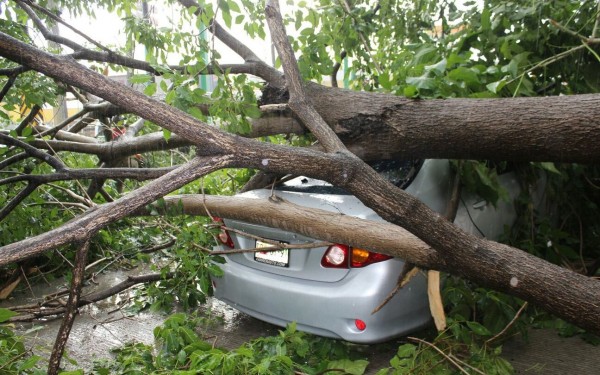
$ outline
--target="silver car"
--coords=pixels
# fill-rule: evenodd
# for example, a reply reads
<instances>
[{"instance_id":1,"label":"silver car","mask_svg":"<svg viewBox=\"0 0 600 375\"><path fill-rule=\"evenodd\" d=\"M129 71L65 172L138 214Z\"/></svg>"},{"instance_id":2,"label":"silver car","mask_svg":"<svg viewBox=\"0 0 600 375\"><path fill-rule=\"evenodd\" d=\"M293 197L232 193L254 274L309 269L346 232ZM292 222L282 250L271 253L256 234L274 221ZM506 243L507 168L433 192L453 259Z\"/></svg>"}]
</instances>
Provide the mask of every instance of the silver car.
<instances>
[{"instance_id":1,"label":"silver car","mask_svg":"<svg viewBox=\"0 0 600 375\"><path fill-rule=\"evenodd\" d=\"M426 278L422 273L414 278L402 289L376 314L371 313L393 289L404 264L404 260L362 249L355 249L343 243L330 246L310 249L293 249L228 255L222 267L224 276L213 279L215 296L235 308L256 318L281 326L296 321L298 329L318 335L359 343L377 343L414 331L430 323L431 317L428 304ZM419 199L437 212L443 212L450 197L452 186L452 174L448 160L426 160L422 162L387 161L373 164L374 168L391 181ZM383 219L353 196L325 182L304 177L296 177L276 187L275 194L295 204L344 214L375 221ZM474 195L465 192L462 196L455 223L466 231L495 240L503 231L504 225L512 224L516 216L512 203L499 202L497 208ZM234 220L225 220L225 225L256 237L245 236L231 231L221 233L222 249L251 249L266 246L265 242L255 238L274 240L287 244L302 244L317 240L294 233ZM500 182L514 199L519 192L519 186L513 174L500 175ZM259 189L239 195L245 197L267 199L273 192L269 189Z\"/></svg>"}]
</instances>

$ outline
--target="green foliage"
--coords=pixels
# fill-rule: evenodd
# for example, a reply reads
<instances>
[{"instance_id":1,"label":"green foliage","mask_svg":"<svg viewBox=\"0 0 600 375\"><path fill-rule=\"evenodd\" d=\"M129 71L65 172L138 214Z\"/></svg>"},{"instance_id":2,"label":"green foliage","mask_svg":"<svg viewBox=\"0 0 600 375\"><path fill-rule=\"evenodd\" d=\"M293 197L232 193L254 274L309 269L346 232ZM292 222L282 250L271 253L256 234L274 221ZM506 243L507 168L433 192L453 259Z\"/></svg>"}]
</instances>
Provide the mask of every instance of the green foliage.
<instances>
[{"instance_id":1,"label":"green foliage","mask_svg":"<svg viewBox=\"0 0 600 375\"><path fill-rule=\"evenodd\" d=\"M11 214L8 220L4 220L0 226L0 246L42 233L70 219L81 211L69 205L60 205L60 202L74 202L68 191L78 191L81 187L76 181L66 181L41 186L36 190L16 209ZM26 159L3 169L0 176L7 177L12 175L33 173L40 174L52 172L49 166L30 159ZM0 185L0 201L7 202L14 198L17 192L24 188L26 184ZM20 152L20 150L0 147L0 161L7 160ZM85 157L74 158L70 155L65 155L65 161L69 162L74 161L74 166L86 164L89 159Z\"/></svg>"},{"instance_id":2,"label":"green foliage","mask_svg":"<svg viewBox=\"0 0 600 375\"><path fill-rule=\"evenodd\" d=\"M124 373L137 374L155 374L167 372L174 374L291 374L299 372L310 374L324 373L328 369L336 369L348 374L363 374L368 362L361 359L352 359L351 347L339 341L327 340L297 331L293 323L277 336L260 338L249 342L231 351L215 347L211 343L204 341L198 333L198 329L211 322L201 317L179 314L173 314L161 326L154 329L154 335L156 343L155 347L136 343L128 344L116 351L116 361L95 364L94 374Z\"/></svg>"},{"instance_id":3,"label":"green foliage","mask_svg":"<svg viewBox=\"0 0 600 375\"><path fill-rule=\"evenodd\" d=\"M41 361L41 357L32 354L26 349L21 336L16 336L10 326L5 322L13 316L17 314L7 309L0 308L0 373L8 375L13 374L36 374L40 375L45 373L39 366L39 362Z\"/></svg>"},{"instance_id":4,"label":"green foliage","mask_svg":"<svg viewBox=\"0 0 600 375\"><path fill-rule=\"evenodd\" d=\"M523 96L596 92L600 91L600 80L596 73L598 66L597 51L581 49L556 57L567 49L581 44L577 38L553 26L550 20L556 20L564 26L585 36L591 35L597 8L596 1L536 1L525 4L516 1L490 0L483 2L464 2L460 8L453 2L415 1L411 2L391 1L379 2L376 6L365 0L353 2L350 12L333 0L319 0L317 9L304 2L298 3L299 9L286 18L287 24L299 31L299 36L293 39L293 45L301 54L299 62L304 78L319 80L331 74L333 63L341 61L341 50L346 52L351 66L345 73L347 78L351 78L353 87L365 90L380 90L412 97L470 97Z\"/></svg>"},{"instance_id":5,"label":"green foliage","mask_svg":"<svg viewBox=\"0 0 600 375\"><path fill-rule=\"evenodd\" d=\"M213 238L204 226L210 222L210 218L199 218L183 216L176 220L170 220L170 228L177 228L177 241L174 247L163 252L165 259L161 262L166 264L158 269L164 276L173 271L174 276L160 282L148 286L147 293L153 309L161 309L170 311L177 302L187 310L195 307L206 302L206 297L212 295L211 276L218 277L223 274L217 264L224 262L222 257L207 255L207 250L214 242Z\"/></svg>"},{"instance_id":6,"label":"green foliage","mask_svg":"<svg viewBox=\"0 0 600 375\"><path fill-rule=\"evenodd\" d=\"M481 346L475 342L457 340L448 333L456 328L457 322L450 321L448 331L443 332L431 343L421 341L416 344L409 343L399 346L397 353L390 361L390 367L379 370L376 375L427 374L446 374L471 373L470 368L476 368L479 373L502 375L514 374L514 370L509 362L500 356L501 348L489 348L485 346ZM475 323L471 323L469 327L474 337L484 338L489 336L489 332ZM465 331L463 327L458 330Z\"/></svg>"},{"instance_id":7,"label":"green foliage","mask_svg":"<svg viewBox=\"0 0 600 375\"><path fill-rule=\"evenodd\" d=\"M512 229L507 239L510 244L556 264L567 265L572 268L590 276L597 275L600 265L600 239L597 235L600 229L597 212L600 199L600 167L593 165L535 163L533 171L525 171L524 179L530 183L534 176L539 175L539 171L544 171L547 178L547 182L543 197L547 204L537 209L525 194L518 199L517 204L519 222ZM529 185L536 189L535 185Z\"/></svg>"},{"instance_id":8,"label":"green foliage","mask_svg":"<svg viewBox=\"0 0 600 375\"><path fill-rule=\"evenodd\" d=\"M480 327L479 332L484 332L495 335L506 327L516 315L523 302L517 298L495 291L475 285L458 277L450 276L446 279L443 291L443 298L448 316L455 320L455 324L450 330L456 339L460 341L473 341L470 339L475 327ZM511 332L526 335L527 319L519 319L513 323L505 337L509 337Z\"/></svg>"},{"instance_id":9,"label":"green foliage","mask_svg":"<svg viewBox=\"0 0 600 375\"><path fill-rule=\"evenodd\" d=\"M476 193L490 203L495 207L499 200L508 201L508 192L499 184L497 166L492 163L470 160L453 163L458 170L462 184L468 190ZM502 172L502 166L500 166Z\"/></svg>"}]
</instances>

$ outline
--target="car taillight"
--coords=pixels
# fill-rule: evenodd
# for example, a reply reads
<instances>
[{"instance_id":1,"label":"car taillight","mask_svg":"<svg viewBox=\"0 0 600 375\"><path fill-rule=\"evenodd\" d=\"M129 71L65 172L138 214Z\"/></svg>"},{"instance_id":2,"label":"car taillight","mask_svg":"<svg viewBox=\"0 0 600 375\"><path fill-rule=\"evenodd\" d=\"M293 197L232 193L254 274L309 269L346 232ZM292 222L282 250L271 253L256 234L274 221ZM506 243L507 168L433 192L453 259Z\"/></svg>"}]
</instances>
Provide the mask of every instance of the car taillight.
<instances>
[{"instance_id":1,"label":"car taillight","mask_svg":"<svg viewBox=\"0 0 600 375\"><path fill-rule=\"evenodd\" d=\"M321 263L322 266L328 268L348 268L348 256L349 248L347 245L335 244L330 246L329 246L327 250L322 258Z\"/></svg>"},{"instance_id":2,"label":"car taillight","mask_svg":"<svg viewBox=\"0 0 600 375\"><path fill-rule=\"evenodd\" d=\"M328 247L321 261L321 265L326 268L350 268L348 267L359 268L375 263L387 260L392 258L391 256L358 248L354 248L341 244L335 244Z\"/></svg>"},{"instance_id":3,"label":"car taillight","mask_svg":"<svg viewBox=\"0 0 600 375\"><path fill-rule=\"evenodd\" d=\"M229 247L230 248L234 248L234 244L232 239L228 232L224 229L223 230L224 223L223 219L217 217L213 217L213 220L220 225L220 231L217 235L218 240L223 244Z\"/></svg>"},{"instance_id":4,"label":"car taillight","mask_svg":"<svg viewBox=\"0 0 600 375\"><path fill-rule=\"evenodd\" d=\"M387 260L393 257L385 254L373 252L367 250L356 248L352 248L351 266L355 268L363 267L371 264Z\"/></svg>"}]
</instances>

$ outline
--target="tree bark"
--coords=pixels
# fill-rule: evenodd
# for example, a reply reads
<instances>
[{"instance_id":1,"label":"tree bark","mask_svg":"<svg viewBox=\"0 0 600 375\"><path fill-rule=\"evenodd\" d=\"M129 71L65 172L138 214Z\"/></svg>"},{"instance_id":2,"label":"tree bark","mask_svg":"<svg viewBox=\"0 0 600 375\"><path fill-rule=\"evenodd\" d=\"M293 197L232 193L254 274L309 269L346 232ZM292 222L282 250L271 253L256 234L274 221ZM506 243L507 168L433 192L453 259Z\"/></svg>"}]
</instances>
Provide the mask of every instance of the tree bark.
<instances>
[{"instance_id":1,"label":"tree bark","mask_svg":"<svg viewBox=\"0 0 600 375\"><path fill-rule=\"evenodd\" d=\"M364 160L395 158L402 159L421 158L484 159L516 161L544 161L594 163L600 161L600 105L600 94L564 96L485 99L451 99L415 100L385 94L353 91L337 88L329 88L311 83L307 85L307 93L316 109L351 151Z\"/></svg>"}]
</instances>

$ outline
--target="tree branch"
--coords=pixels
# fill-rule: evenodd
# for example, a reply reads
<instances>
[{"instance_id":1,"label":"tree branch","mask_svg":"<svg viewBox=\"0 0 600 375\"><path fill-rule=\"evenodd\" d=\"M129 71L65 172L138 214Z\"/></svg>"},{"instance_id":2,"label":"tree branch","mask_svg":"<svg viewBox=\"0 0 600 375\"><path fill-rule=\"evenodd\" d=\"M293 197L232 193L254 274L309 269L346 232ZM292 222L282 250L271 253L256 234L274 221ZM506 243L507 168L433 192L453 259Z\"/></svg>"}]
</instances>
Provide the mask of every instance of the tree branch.
<instances>
[{"instance_id":1,"label":"tree branch","mask_svg":"<svg viewBox=\"0 0 600 375\"><path fill-rule=\"evenodd\" d=\"M56 170L58 171L62 171L67 167L60 160L47 153L40 150L24 142L14 138L0 131L0 143L15 146L23 149L27 154L48 164Z\"/></svg>"},{"instance_id":2,"label":"tree branch","mask_svg":"<svg viewBox=\"0 0 600 375\"><path fill-rule=\"evenodd\" d=\"M332 88L333 87L338 87L337 76L338 71L341 67L341 62L337 62L333 65L331 76L330 74ZM340 54L340 61L343 61L346 57L348 52L344 51L343 50Z\"/></svg>"},{"instance_id":3,"label":"tree branch","mask_svg":"<svg viewBox=\"0 0 600 375\"><path fill-rule=\"evenodd\" d=\"M48 135L53 137L59 130L61 130L74 121L84 116L89 112L88 110L84 108L73 115L69 117L62 122L52 128L49 129L38 134L39 137L42 137Z\"/></svg>"},{"instance_id":4,"label":"tree branch","mask_svg":"<svg viewBox=\"0 0 600 375\"><path fill-rule=\"evenodd\" d=\"M40 112L41 111L41 107L39 105L35 104L30 110L28 114L21 122L15 130L15 132L19 135L21 135L23 130L31 123ZM0 95L0 97L0 102L2 99Z\"/></svg>"},{"instance_id":5,"label":"tree branch","mask_svg":"<svg viewBox=\"0 0 600 375\"><path fill-rule=\"evenodd\" d=\"M22 153L17 154L7 158L2 161L0 161L0 170L4 169L13 164L17 163L30 157L26 152L22 152Z\"/></svg>"},{"instance_id":6,"label":"tree branch","mask_svg":"<svg viewBox=\"0 0 600 375\"><path fill-rule=\"evenodd\" d=\"M87 255L89 248L89 239L85 239L77 251L76 254L69 297L66 308L66 313L59 329L57 335L49 361L48 370L48 374L53 375L58 374L62 357L75 317L79 303L87 259Z\"/></svg>"},{"instance_id":7,"label":"tree branch","mask_svg":"<svg viewBox=\"0 0 600 375\"><path fill-rule=\"evenodd\" d=\"M153 181L133 192L113 202L96 207L57 228L46 233L4 246L0 248L0 266L12 263L70 243L76 242L94 234L103 227L126 216L131 212L148 204L176 189L210 172L230 166L233 160L228 154L216 157L196 158L173 171Z\"/></svg>"},{"instance_id":8,"label":"tree branch","mask_svg":"<svg viewBox=\"0 0 600 375\"><path fill-rule=\"evenodd\" d=\"M272 38L281 60L286 76L287 88L290 94L289 106L303 123L315 136L323 146L327 152L343 152L347 149L340 140L308 101L298 66L292 49L286 34L280 12L278 0L268 1L265 11Z\"/></svg>"},{"instance_id":9,"label":"tree branch","mask_svg":"<svg viewBox=\"0 0 600 375\"><path fill-rule=\"evenodd\" d=\"M226 134L185 114L86 69L72 60L47 54L0 32L0 54L14 61L18 61L33 69L99 96L180 135L197 145L201 155L212 155L215 165L181 168L162 177L114 203L103 205L51 232L0 248L0 266L79 239L105 225L121 218L170 191L211 170L232 166L253 168L276 173L295 173L327 181L344 188L374 210L385 220L405 227L438 251L444 258L448 269L477 283L511 294L538 304L559 316L594 332L600 332L600 287L596 281L541 260L520 250L469 235L458 229L415 198L385 182L370 168L345 153L325 153L263 143ZM375 103L374 109L400 110L407 118L401 123L407 123L412 116L423 117L423 113L427 113L427 121L438 121L460 127L466 122L476 123L477 143L470 138L469 146L479 147L482 121L491 113L488 100L471 100L472 108L454 113L445 111L441 119L422 109L438 107L458 111L461 107L454 104L461 101L410 100L375 94L349 94L346 90L330 91L339 96L338 101L348 102L349 97L371 96L370 101ZM598 95L511 100L505 104L516 102L530 107L532 103L546 103L559 100L556 108L544 107L547 112L564 112L564 108L572 99L579 106L585 100L598 100ZM595 141L598 134L588 131L595 126L597 106L583 114L590 124L579 148L592 155L595 147L585 148L586 142ZM513 111L507 116L502 116L501 125L521 120L522 114ZM446 151L453 129L435 136L443 138ZM308 85L310 95L328 90L314 85ZM543 121L540 113L536 113L535 133ZM335 105L333 100L319 105L331 107ZM494 141L493 150L497 149L498 140L496 131ZM562 155L563 144L553 156ZM519 129L519 140L525 138L522 129ZM330 108L329 115L341 109ZM550 138L557 138L555 129ZM573 128L570 117L567 126ZM429 130L420 126L417 131ZM184 175L177 174L184 169ZM350 102L354 106L361 103ZM195 163L203 164L195 158Z\"/></svg>"},{"instance_id":10,"label":"tree branch","mask_svg":"<svg viewBox=\"0 0 600 375\"><path fill-rule=\"evenodd\" d=\"M41 32L45 39L61 45L65 45L74 50L78 50L83 48L82 46L66 38L54 34L47 29L43 23L32 10L29 6L27 6L24 2L19 0L15 0L20 7L25 11L38 29ZM54 18L59 18L55 16Z\"/></svg>"},{"instance_id":11,"label":"tree branch","mask_svg":"<svg viewBox=\"0 0 600 375\"><path fill-rule=\"evenodd\" d=\"M284 87L285 83L283 76L280 72L265 63L250 49L225 30L217 21L213 19L210 24L209 29L215 36L228 47L242 58L248 66L253 68L248 73L254 74L264 79L272 85L278 87ZM197 15L202 11L200 5L194 0L178 0L185 8L194 7L198 8Z\"/></svg>"},{"instance_id":12,"label":"tree branch","mask_svg":"<svg viewBox=\"0 0 600 375\"><path fill-rule=\"evenodd\" d=\"M131 179L139 181L143 181L158 178L176 169L176 167L164 167L162 168L114 168L74 169L66 168L58 173L39 175L25 174L6 178L0 180L0 185L15 183L24 181L38 185L59 181L91 179Z\"/></svg>"},{"instance_id":13,"label":"tree branch","mask_svg":"<svg viewBox=\"0 0 600 375\"><path fill-rule=\"evenodd\" d=\"M207 216L215 216L249 222L290 231L304 235L308 237L335 243L342 243L391 255L414 262L425 268L446 269L445 262L433 249L406 230L390 223L371 221L324 210L303 207L281 199L259 199L236 197L227 197L194 194L168 196L164 198L167 207L183 207L183 214ZM295 225L295 222L311 223L311 225ZM143 210L136 212L137 216L148 212ZM330 223L336 223L335 229L331 227Z\"/></svg>"},{"instance_id":14,"label":"tree branch","mask_svg":"<svg viewBox=\"0 0 600 375\"><path fill-rule=\"evenodd\" d=\"M112 53L110 49L97 42L69 24L45 8L39 5L34 3L30 0L15 0L19 5L19 6L25 10L36 25L44 37L49 40L59 44L63 44L68 46L74 50L82 49L83 47L78 44L50 32L41 21L34 12L32 12L29 6L40 11L56 22L62 24L97 47L109 53Z\"/></svg>"},{"instance_id":15,"label":"tree branch","mask_svg":"<svg viewBox=\"0 0 600 375\"><path fill-rule=\"evenodd\" d=\"M0 209L0 222L4 220L14 209L18 207L18 205L34 191L40 185L36 183L30 183Z\"/></svg>"},{"instance_id":16,"label":"tree branch","mask_svg":"<svg viewBox=\"0 0 600 375\"><path fill-rule=\"evenodd\" d=\"M158 273L130 276L125 280L109 288L105 289L85 295L79 301L78 308L107 298L132 287L138 284L154 282L173 278L175 274L171 272L164 275ZM42 306L37 305L19 306L13 308L13 311L24 313L29 312L28 314L20 314L9 319L10 322L25 322L49 316L53 316L65 313L65 306L61 306L42 304ZM31 312L32 308L36 310Z\"/></svg>"},{"instance_id":17,"label":"tree branch","mask_svg":"<svg viewBox=\"0 0 600 375\"><path fill-rule=\"evenodd\" d=\"M12 74L6 82L0 91L0 102L2 102L3 101L5 96L8 92L13 86L16 80L18 75L16 74Z\"/></svg>"}]
</instances>

